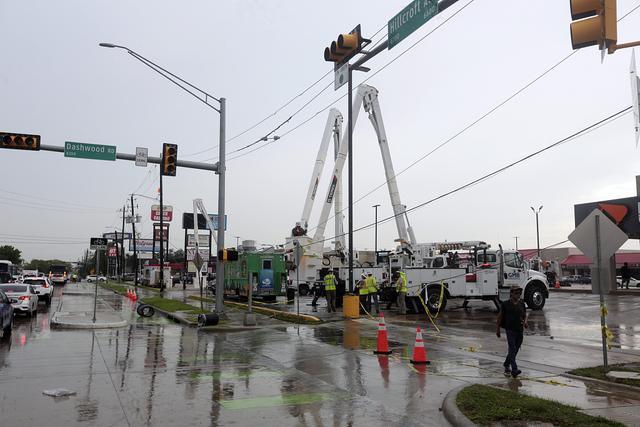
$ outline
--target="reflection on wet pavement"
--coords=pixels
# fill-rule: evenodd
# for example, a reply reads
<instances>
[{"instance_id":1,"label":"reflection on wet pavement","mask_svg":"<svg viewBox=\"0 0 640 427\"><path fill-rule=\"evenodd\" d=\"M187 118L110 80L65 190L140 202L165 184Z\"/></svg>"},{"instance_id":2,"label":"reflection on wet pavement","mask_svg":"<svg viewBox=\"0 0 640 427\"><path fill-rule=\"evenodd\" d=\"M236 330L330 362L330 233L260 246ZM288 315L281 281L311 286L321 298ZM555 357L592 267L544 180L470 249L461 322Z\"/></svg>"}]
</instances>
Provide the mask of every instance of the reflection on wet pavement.
<instances>
[{"instance_id":1,"label":"reflection on wet pavement","mask_svg":"<svg viewBox=\"0 0 640 427\"><path fill-rule=\"evenodd\" d=\"M301 425L404 426L447 425L439 409L447 390L469 382L496 383L515 391L546 394L550 384L561 394L570 389L576 403L595 410L606 406L618 416L640 400L640 396L625 396L558 376L567 367L595 364L599 349L573 345L579 338L581 321L589 338L596 319L591 320L594 299L582 297L574 307L579 314L573 317L564 304L550 301L544 312L531 312L531 327L519 358L525 374L518 380L505 379L501 371L506 343L495 338L495 314L485 306L453 311L438 318L443 332L438 334L423 318L415 316L411 325L388 324L392 356L376 356L376 323L365 319L335 322L314 326L287 326L233 333L209 333L177 325L157 316L147 320L136 316L128 300L105 293L105 301L132 322L128 327L97 331L49 329L50 310L41 305L37 318L17 318L11 339L0 342L0 414L29 414L12 425L61 425L167 426L226 425L297 426ZM409 363L417 323L423 328L430 366L414 366ZM638 347L636 323L617 336L621 346ZM42 390L60 387L74 390L78 394L61 400L42 395ZM610 317L631 319L629 310L639 304L634 300L618 302L621 312ZM637 353L617 352L610 357L617 362L637 357ZM574 328L574 335L563 329Z\"/></svg>"}]
</instances>

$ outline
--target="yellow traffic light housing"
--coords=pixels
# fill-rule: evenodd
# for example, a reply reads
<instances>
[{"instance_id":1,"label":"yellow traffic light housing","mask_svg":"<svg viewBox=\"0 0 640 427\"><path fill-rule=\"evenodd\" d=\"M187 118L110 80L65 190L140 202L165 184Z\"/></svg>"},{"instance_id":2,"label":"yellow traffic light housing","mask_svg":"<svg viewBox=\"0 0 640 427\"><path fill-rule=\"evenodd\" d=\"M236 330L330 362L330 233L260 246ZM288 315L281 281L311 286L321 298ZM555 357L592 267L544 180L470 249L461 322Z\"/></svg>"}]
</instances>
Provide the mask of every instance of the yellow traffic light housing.
<instances>
[{"instance_id":1,"label":"yellow traffic light housing","mask_svg":"<svg viewBox=\"0 0 640 427\"><path fill-rule=\"evenodd\" d=\"M570 26L571 39L573 49L578 49L589 46L598 45L601 49L608 48L610 53L614 52L617 41L617 11L616 0L570 0L571 16L573 21Z\"/></svg>"},{"instance_id":2,"label":"yellow traffic light housing","mask_svg":"<svg viewBox=\"0 0 640 427\"><path fill-rule=\"evenodd\" d=\"M40 151L40 135L23 134L9 133L0 132L0 148L17 149Z\"/></svg>"},{"instance_id":3,"label":"yellow traffic light housing","mask_svg":"<svg viewBox=\"0 0 640 427\"><path fill-rule=\"evenodd\" d=\"M345 63L350 59L361 51L364 43L370 42L370 40L363 38L361 34L361 28L359 24L349 34L340 34L337 39L337 41L333 41L329 47L325 48L324 53L325 61L336 63L337 66Z\"/></svg>"},{"instance_id":4,"label":"yellow traffic light housing","mask_svg":"<svg viewBox=\"0 0 640 427\"><path fill-rule=\"evenodd\" d=\"M163 143L162 168L162 175L167 176L175 176L177 167L177 145L175 144Z\"/></svg>"}]
</instances>

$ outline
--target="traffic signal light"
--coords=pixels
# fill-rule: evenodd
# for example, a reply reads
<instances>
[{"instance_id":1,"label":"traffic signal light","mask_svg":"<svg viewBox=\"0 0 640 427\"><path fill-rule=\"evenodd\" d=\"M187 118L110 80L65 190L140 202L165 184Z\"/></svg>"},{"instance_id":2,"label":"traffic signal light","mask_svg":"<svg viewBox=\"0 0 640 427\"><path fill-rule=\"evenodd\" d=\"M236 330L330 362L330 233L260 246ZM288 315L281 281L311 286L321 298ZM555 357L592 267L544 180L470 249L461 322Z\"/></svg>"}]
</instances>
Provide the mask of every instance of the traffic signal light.
<instances>
[{"instance_id":1,"label":"traffic signal light","mask_svg":"<svg viewBox=\"0 0 640 427\"><path fill-rule=\"evenodd\" d=\"M222 261L237 261L238 259L238 251L235 249L224 249L218 251L218 259Z\"/></svg>"},{"instance_id":2,"label":"traffic signal light","mask_svg":"<svg viewBox=\"0 0 640 427\"><path fill-rule=\"evenodd\" d=\"M21 134L9 133L0 132L0 148L19 149L40 151L40 135Z\"/></svg>"},{"instance_id":3,"label":"traffic signal light","mask_svg":"<svg viewBox=\"0 0 640 427\"><path fill-rule=\"evenodd\" d=\"M370 40L362 38L360 25L359 25L347 34L339 34L337 41L332 42L330 47L325 48L324 55L325 61L336 63L337 66L347 62L362 50L363 43L370 42Z\"/></svg>"},{"instance_id":4,"label":"traffic signal light","mask_svg":"<svg viewBox=\"0 0 640 427\"><path fill-rule=\"evenodd\" d=\"M167 176L175 176L177 167L177 145L175 144L163 143L162 169L162 175Z\"/></svg>"},{"instance_id":5,"label":"traffic signal light","mask_svg":"<svg viewBox=\"0 0 640 427\"><path fill-rule=\"evenodd\" d=\"M573 21L570 26L571 38L573 49L578 49L589 46L598 45L602 49L609 48L609 54L614 52L617 40L617 25L616 0L570 0L571 16Z\"/></svg>"}]
</instances>

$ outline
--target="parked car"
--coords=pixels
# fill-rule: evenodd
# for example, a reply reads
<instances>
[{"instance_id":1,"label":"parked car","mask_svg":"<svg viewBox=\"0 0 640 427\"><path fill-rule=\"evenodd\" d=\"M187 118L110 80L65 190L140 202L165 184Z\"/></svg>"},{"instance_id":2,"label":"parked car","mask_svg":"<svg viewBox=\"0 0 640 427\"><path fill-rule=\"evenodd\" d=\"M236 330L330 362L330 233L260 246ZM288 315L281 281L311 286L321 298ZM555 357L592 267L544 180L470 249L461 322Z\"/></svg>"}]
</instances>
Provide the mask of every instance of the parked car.
<instances>
[{"instance_id":1,"label":"parked car","mask_svg":"<svg viewBox=\"0 0 640 427\"><path fill-rule=\"evenodd\" d=\"M0 327L1 325L0 334L0 338L6 338L10 336L12 331L14 313L14 309L12 305L8 296L2 291L0 291Z\"/></svg>"},{"instance_id":2,"label":"parked car","mask_svg":"<svg viewBox=\"0 0 640 427\"><path fill-rule=\"evenodd\" d=\"M0 291L3 291L9 298L15 312L23 313L30 317L37 313L38 296L33 288L30 284L20 283L12 283L10 284L0 284Z\"/></svg>"},{"instance_id":3,"label":"parked car","mask_svg":"<svg viewBox=\"0 0 640 427\"><path fill-rule=\"evenodd\" d=\"M629 287L640 287L640 280L631 277L629 283ZM620 276L616 276L616 279L617 287L622 287L622 277Z\"/></svg>"},{"instance_id":4,"label":"parked car","mask_svg":"<svg viewBox=\"0 0 640 427\"><path fill-rule=\"evenodd\" d=\"M28 277L23 279L23 283L31 285L34 289L38 295L38 301L44 301L47 306L51 305L51 301L53 293L53 285L47 277Z\"/></svg>"},{"instance_id":5,"label":"parked car","mask_svg":"<svg viewBox=\"0 0 640 427\"><path fill-rule=\"evenodd\" d=\"M105 276L88 275L86 278L87 282L95 282L96 280L100 282L104 282L107 280Z\"/></svg>"},{"instance_id":6,"label":"parked car","mask_svg":"<svg viewBox=\"0 0 640 427\"><path fill-rule=\"evenodd\" d=\"M580 283L585 284L590 284L592 283L592 279L590 275L588 276L582 276L581 281Z\"/></svg>"}]
</instances>

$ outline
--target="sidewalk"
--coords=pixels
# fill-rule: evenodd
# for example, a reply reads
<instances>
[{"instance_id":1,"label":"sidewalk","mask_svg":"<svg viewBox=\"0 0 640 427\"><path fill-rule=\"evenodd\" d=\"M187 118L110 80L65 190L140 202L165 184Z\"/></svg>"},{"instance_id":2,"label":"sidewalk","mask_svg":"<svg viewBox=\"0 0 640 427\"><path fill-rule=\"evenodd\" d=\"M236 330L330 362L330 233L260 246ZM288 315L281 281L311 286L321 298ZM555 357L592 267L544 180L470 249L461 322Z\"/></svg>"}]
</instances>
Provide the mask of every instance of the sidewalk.
<instances>
[{"instance_id":1,"label":"sidewalk","mask_svg":"<svg viewBox=\"0 0 640 427\"><path fill-rule=\"evenodd\" d=\"M51 318L51 326L55 328L82 329L114 328L126 326L128 322L119 314L107 300L112 293L107 294L100 288L98 288L98 296L96 304L96 319L94 323L93 318L93 313L95 284L86 283L68 283L64 288L57 307Z\"/></svg>"}]
</instances>

